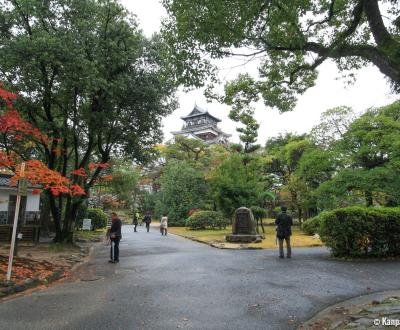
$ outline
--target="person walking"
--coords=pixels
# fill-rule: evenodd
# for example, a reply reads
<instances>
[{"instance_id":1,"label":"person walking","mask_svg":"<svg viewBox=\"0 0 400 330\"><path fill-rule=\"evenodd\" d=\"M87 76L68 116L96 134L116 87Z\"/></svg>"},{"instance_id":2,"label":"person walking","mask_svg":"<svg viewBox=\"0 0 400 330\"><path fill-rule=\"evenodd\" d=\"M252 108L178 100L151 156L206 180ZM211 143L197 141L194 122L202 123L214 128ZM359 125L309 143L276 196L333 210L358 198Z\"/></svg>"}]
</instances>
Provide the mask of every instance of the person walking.
<instances>
[{"instance_id":1,"label":"person walking","mask_svg":"<svg viewBox=\"0 0 400 330\"><path fill-rule=\"evenodd\" d=\"M138 220L138 218L136 212L135 212L133 216L133 220L132 223L134 226L134 232L137 232Z\"/></svg>"},{"instance_id":2,"label":"person walking","mask_svg":"<svg viewBox=\"0 0 400 330\"><path fill-rule=\"evenodd\" d=\"M161 219L161 225L160 223L161 230L161 234L165 236L167 236L168 219L169 218L165 215L163 215L163 217Z\"/></svg>"},{"instance_id":3,"label":"person walking","mask_svg":"<svg viewBox=\"0 0 400 330\"><path fill-rule=\"evenodd\" d=\"M292 235L291 226L293 225L293 221L291 216L287 214L287 209L285 206L281 206L281 211L278 215L275 222L276 226L277 236L279 243L279 256L280 258L284 258L284 251L283 244L284 240L286 241L287 253L287 258L291 258L291 247L290 236Z\"/></svg>"},{"instance_id":4,"label":"person walking","mask_svg":"<svg viewBox=\"0 0 400 330\"><path fill-rule=\"evenodd\" d=\"M151 220L151 216L149 212L146 212L145 216L144 217L144 221L146 225L146 229L148 233L150 229Z\"/></svg>"},{"instance_id":5,"label":"person walking","mask_svg":"<svg viewBox=\"0 0 400 330\"><path fill-rule=\"evenodd\" d=\"M118 263L119 261L119 244L122 237L121 229L122 227L122 222L114 211L111 215L112 222L110 230L110 235L111 245L110 258L109 262L112 263Z\"/></svg>"}]
</instances>

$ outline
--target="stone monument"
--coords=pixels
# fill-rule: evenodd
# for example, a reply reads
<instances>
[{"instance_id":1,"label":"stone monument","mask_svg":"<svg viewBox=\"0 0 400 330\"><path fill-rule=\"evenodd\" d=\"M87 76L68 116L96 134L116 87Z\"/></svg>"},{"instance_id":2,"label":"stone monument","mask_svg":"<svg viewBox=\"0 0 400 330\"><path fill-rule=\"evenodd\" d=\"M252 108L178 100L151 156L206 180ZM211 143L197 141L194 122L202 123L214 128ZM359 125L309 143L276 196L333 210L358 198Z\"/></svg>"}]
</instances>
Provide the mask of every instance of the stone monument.
<instances>
[{"instance_id":1,"label":"stone monument","mask_svg":"<svg viewBox=\"0 0 400 330\"><path fill-rule=\"evenodd\" d=\"M251 210L245 207L240 207L235 212L232 229L232 234L226 236L226 241L234 243L258 243L262 241L262 236L256 233L256 226L254 217Z\"/></svg>"}]
</instances>

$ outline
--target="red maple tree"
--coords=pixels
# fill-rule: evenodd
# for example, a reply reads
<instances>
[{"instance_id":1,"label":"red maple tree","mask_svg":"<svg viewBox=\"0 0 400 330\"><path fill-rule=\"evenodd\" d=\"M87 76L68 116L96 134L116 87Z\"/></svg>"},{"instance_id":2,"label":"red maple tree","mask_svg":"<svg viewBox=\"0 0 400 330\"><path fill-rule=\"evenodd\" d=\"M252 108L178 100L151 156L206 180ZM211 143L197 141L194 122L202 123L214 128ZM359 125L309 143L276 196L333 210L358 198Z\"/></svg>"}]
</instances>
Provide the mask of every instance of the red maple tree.
<instances>
[{"instance_id":1,"label":"red maple tree","mask_svg":"<svg viewBox=\"0 0 400 330\"><path fill-rule=\"evenodd\" d=\"M33 185L41 186L43 189L48 190L55 196L62 194L70 194L71 196L86 195L83 188L58 172L50 169L42 162L36 159L25 160L25 170L23 175L21 175L21 164L23 160L21 156L15 152L7 148L2 148L0 151L0 168L7 169L13 172L14 176L11 179L11 183L15 185L19 179L23 176ZM17 99L17 95L4 89L0 82L0 105L5 104L5 111L0 114L0 132L7 140L9 145L22 141L28 142L33 140L37 140L46 145L49 141L48 137L30 123L21 117L19 113L13 106L13 101ZM83 175L84 169L79 169L70 173L74 175ZM34 193L40 193L41 189L35 189Z\"/></svg>"}]
</instances>

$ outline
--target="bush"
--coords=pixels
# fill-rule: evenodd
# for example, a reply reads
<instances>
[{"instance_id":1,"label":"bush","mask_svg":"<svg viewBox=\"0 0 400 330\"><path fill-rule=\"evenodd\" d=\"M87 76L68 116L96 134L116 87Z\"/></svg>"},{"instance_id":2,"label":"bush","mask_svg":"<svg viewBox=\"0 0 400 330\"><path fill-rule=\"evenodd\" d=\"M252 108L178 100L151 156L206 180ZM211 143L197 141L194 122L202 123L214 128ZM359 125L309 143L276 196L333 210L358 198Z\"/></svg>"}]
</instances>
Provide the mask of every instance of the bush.
<instances>
[{"instance_id":1,"label":"bush","mask_svg":"<svg viewBox=\"0 0 400 330\"><path fill-rule=\"evenodd\" d=\"M105 213L100 209L94 208L89 208L88 211L88 218L92 220L91 222L92 226L92 230L101 229L99 228L104 228L107 226L107 222L108 218L107 214Z\"/></svg>"},{"instance_id":2,"label":"bush","mask_svg":"<svg viewBox=\"0 0 400 330\"><path fill-rule=\"evenodd\" d=\"M320 227L321 219L324 213L321 213L321 214L315 217L308 219L304 221L301 227L304 232L308 235L313 235L319 233Z\"/></svg>"},{"instance_id":3,"label":"bush","mask_svg":"<svg viewBox=\"0 0 400 330\"><path fill-rule=\"evenodd\" d=\"M355 257L366 256L383 257L400 256L400 208L373 208L349 207L328 212L325 212L320 215L321 221L320 233L321 238L328 248L330 248L334 256L350 256Z\"/></svg>"},{"instance_id":4,"label":"bush","mask_svg":"<svg viewBox=\"0 0 400 330\"><path fill-rule=\"evenodd\" d=\"M186 226L192 229L204 229L208 228L219 229L225 229L229 223L228 219L224 218L221 213L213 211L198 211L189 217L186 222Z\"/></svg>"},{"instance_id":5,"label":"bush","mask_svg":"<svg viewBox=\"0 0 400 330\"><path fill-rule=\"evenodd\" d=\"M252 212L255 219L262 219L267 217L267 211L263 208L256 206L251 206L250 208Z\"/></svg>"}]
</instances>

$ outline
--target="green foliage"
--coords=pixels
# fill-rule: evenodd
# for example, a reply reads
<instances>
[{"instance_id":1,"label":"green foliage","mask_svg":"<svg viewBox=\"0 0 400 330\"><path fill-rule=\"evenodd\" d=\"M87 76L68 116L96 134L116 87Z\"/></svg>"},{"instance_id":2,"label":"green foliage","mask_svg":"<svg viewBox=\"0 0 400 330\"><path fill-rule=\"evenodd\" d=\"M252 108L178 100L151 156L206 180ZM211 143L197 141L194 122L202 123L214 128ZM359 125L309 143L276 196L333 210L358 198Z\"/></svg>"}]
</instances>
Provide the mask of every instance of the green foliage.
<instances>
[{"instance_id":1,"label":"green foliage","mask_svg":"<svg viewBox=\"0 0 400 330\"><path fill-rule=\"evenodd\" d=\"M247 207L254 205L263 205L266 200L270 200L274 198L273 194L266 189L265 184L260 178L259 165L254 158L249 164L245 165L243 161L243 155L235 153L224 160L221 164L211 175L209 180L211 193L219 208L223 213L225 217L230 218L233 214L234 210L242 206Z\"/></svg>"},{"instance_id":2,"label":"green foliage","mask_svg":"<svg viewBox=\"0 0 400 330\"><path fill-rule=\"evenodd\" d=\"M359 257L364 256L385 257L400 256L400 208L372 208L351 207L327 212L320 215L321 224L320 231L320 235L322 240L335 256L344 256Z\"/></svg>"},{"instance_id":3,"label":"green foliage","mask_svg":"<svg viewBox=\"0 0 400 330\"><path fill-rule=\"evenodd\" d=\"M318 234L320 229L321 220L323 213L321 213L321 214L315 217L311 218L308 219L303 222L301 227L304 232L309 235L311 235Z\"/></svg>"},{"instance_id":4,"label":"green foliage","mask_svg":"<svg viewBox=\"0 0 400 330\"><path fill-rule=\"evenodd\" d=\"M113 166L112 172L111 174L113 179L109 182L109 186L113 194L117 196L119 201L124 202L125 206L132 207L134 203L137 196L140 174L139 170L130 165L125 164L118 166Z\"/></svg>"},{"instance_id":5,"label":"green foliage","mask_svg":"<svg viewBox=\"0 0 400 330\"><path fill-rule=\"evenodd\" d=\"M335 152L340 160L340 167L336 169L337 174L321 185L317 192L318 196L334 196L346 202L346 196L350 197L346 204L354 204L354 199L364 200L364 203L368 206L378 203L382 205L398 205L400 201L400 192L398 188L400 184L400 155L399 151L400 145L400 103L396 102L388 106L377 109L371 109L351 123L341 139L336 142Z\"/></svg>"},{"instance_id":6,"label":"green foliage","mask_svg":"<svg viewBox=\"0 0 400 330\"><path fill-rule=\"evenodd\" d=\"M75 222L75 228L77 229L81 229L83 224L83 219L86 218L91 219L92 229L93 230L105 228L107 225L108 215L101 210L102 209L92 208L86 208L84 213L79 216Z\"/></svg>"},{"instance_id":7,"label":"green foliage","mask_svg":"<svg viewBox=\"0 0 400 330\"><path fill-rule=\"evenodd\" d=\"M228 95L231 99L233 94L248 101L256 101L261 97L266 105L285 111L292 110L299 96L315 84L317 76L317 68L328 59L333 60L341 71L349 72L349 79L353 78L353 71L371 63L379 68L382 73L392 82L395 89L399 91L400 81L400 40L399 9L396 1L385 1L385 7L379 6L379 1L344 1L308 0L297 1L277 0L273 1L257 0L234 0L230 1L216 0L193 1L189 0L162 0L169 17L164 21L163 34L169 45L167 54L179 81L188 86L201 86L208 82L215 83L216 71L212 64L212 60L242 55L247 60L254 58L260 61L258 78L242 75L229 84Z\"/></svg>"},{"instance_id":8,"label":"green foliage","mask_svg":"<svg viewBox=\"0 0 400 330\"><path fill-rule=\"evenodd\" d=\"M90 163L108 163L113 156L123 155L138 162L146 162L152 153L154 144L162 141L161 121L164 116L171 113L176 106L174 96L175 84L161 53L165 47L159 36L147 40L139 28L135 19L118 1L74 0L60 0L46 1L32 0L16 1L0 0L0 81L4 81L21 95L19 108L31 122L49 137L49 143L35 143L34 150L48 167L63 173L69 170L88 169ZM56 228L56 241L69 239L78 206L83 198L70 199L66 193L56 199L49 193L52 214ZM80 184L88 192L103 170L98 168L88 177L69 175L73 183Z\"/></svg>"},{"instance_id":9,"label":"green foliage","mask_svg":"<svg viewBox=\"0 0 400 330\"><path fill-rule=\"evenodd\" d=\"M199 229L204 229L208 228L217 229L225 229L228 224L229 224L229 220L223 217L221 213L213 211L198 211L189 217L186 222L186 226L196 230Z\"/></svg>"},{"instance_id":10,"label":"green foliage","mask_svg":"<svg viewBox=\"0 0 400 330\"><path fill-rule=\"evenodd\" d=\"M258 206L251 206L250 208L253 214L255 219L262 219L266 217L267 217L267 213L266 209L263 208Z\"/></svg>"},{"instance_id":11,"label":"green foliage","mask_svg":"<svg viewBox=\"0 0 400 330\"><path fill-rule=\"evenodd\" d=\"M200 172L185 162L171 161L164 167L160 181L161 185L161 190L158 195L156 203L156 212L159 217L164 214L168 215L169 223L170 226L184 226L188 213L191 209L202 208L205 202L205 198L207 197L207 186L201 172Z\"/></svg>"},{"instance_id":12,"label":"green foliage","mask_svg":"<svg viewBox=\"0 0 400 330\"><path fill-rule=\"evenodd\" d=\"M102 228L106 228L107 224L108 217L106 213L105 213L100 209L93 208L89 208L88 211L88 218L92 220L91 222L92 224L92 230L100 229Z\"/></svg>"}]
</instances>

